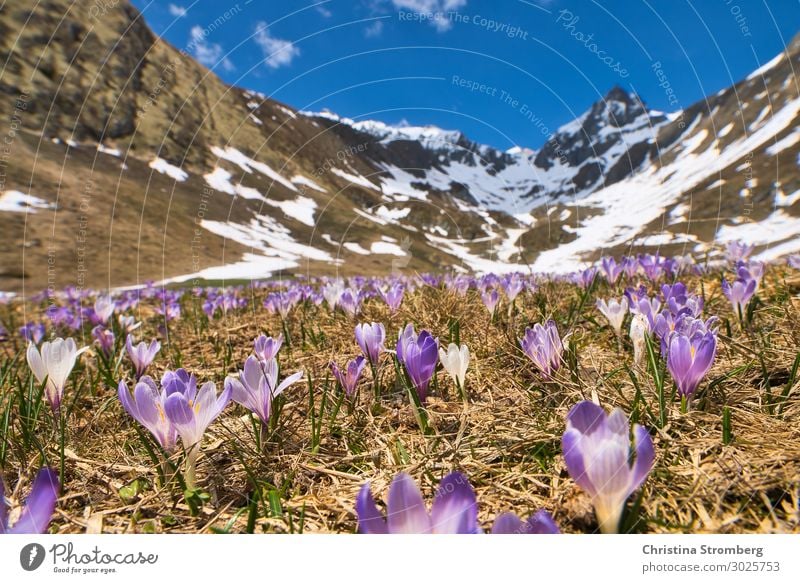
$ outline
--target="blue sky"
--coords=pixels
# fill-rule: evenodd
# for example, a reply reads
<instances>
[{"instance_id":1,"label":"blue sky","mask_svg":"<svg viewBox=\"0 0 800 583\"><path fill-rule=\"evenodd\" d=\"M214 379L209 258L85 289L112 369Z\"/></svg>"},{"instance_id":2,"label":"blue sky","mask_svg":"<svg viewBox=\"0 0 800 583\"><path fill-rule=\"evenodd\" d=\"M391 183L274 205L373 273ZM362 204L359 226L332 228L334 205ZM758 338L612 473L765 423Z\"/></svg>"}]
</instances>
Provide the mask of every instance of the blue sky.
<instances>
[{"instance_id":1,"label":"blue sky","mask_svg":"<svg viewBox=\"0 0 800 583\"><path fill-rule=\"evenodd\" d=\"M799 0L772 2L745 0L628 0L580 0L333 0L318 3L295 0L196 0L160 1L134 0L152 29L175 46L189 51L227 82L262 92L297 109L328 110L357 119L377 119L390 123L432 124L462 131L471 139L503 149L514 146L539 147L550 132L583 112L615 85L638 92L650 108L668 111L680 109L737 81L781 51L800 28Z\"/></svg>"}]
</instances>

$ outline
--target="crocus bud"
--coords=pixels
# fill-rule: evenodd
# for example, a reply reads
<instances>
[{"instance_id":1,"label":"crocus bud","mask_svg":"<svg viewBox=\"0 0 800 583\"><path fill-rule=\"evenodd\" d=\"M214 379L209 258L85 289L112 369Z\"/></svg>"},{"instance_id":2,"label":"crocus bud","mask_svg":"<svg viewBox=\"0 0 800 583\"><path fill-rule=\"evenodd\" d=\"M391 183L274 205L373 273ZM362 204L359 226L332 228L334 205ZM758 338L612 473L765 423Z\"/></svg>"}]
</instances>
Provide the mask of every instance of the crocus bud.
<instances>
[{"instance_id":1,"label":"crocus bud","mask_svg":"<svg viewBox=\"0 0 800 583\"><path fill-rule=\"evenodd\" d=\"M493 316L500 298L499 294L496 288L491 290L488 290L484 293L481 296L482 301L489 312L491 317Z\"/></svg>"},{"instance_id":2,"label":"crocus bud","mask_svg":"<svg viewBox=\"0 0 800 583\"><path fill-rule=\"evenodd\" d=\"M342 371L334 361L330 363L332 372L347 396L352 397L356 392L357 385L366 362L365 356L358 356L356 359L350 360Z\"/></svg>"},{"instance_id":3,"label":"crocus bud","mask_svg":"<svg viewBox=\"0 0 800 583\"><path fill-rule=\"evenodd\" d=\"M620 301L613 299L606 301L601 299L597 299L596 306L601 313L606 317L617 336L621 336L621 330L624 319L628 311L628 301L627 297L623 297Z\"/></svg>"},{"instance_id":4,"label":"crocus bud","mask_svg":"<svg viewBox=\"0 0 800 583\"><path fill-rule=\"evenodd\" d=\"M459 348L458 344L450 343L446 352L443 348L439 348L439 358L444 368L454 381L458 387L465 387L465 378L470 359L470 353L468 347L463 343Z\"/></svg>"},{"instance_id":5,"label":"crocus bud","mask_svg":"<svg viewBox=\"0 0 800 583\"><path fill-rule=\"evenodd\" d=\"M355 336L357 343L368 360L373 366L378 363L380 355L385 349L384 345L385 339L385 329L382 323L374 323L368 324L360 324L355 327Z\"/></svg>"},{"instance_id":6,"label":"crocus bud","mask_svg":"<svg viewBox=\"0 0 800 583\"><path fill-rule=\"evenodd\" d=\"M630 337L633 343L634 351L634 362L637 366L640 364L644 354L646 341L646 337L649 333L649 325L645 316L641 314L635 314L633 317L630 328Z\"/></svg>"},{"instance_id":7,"label":"crocus bud","mask_svg":"<svg viewBox=\"0 0 800 583\"><path fill-rule=\"evenodd\" d=\"M89 347L77 349L75 341L71 338L65 340L61 338L56 338L51 341L43 343L40 350L31 342L27 350L27 360L30 368L39 383L43 383L47 379L45 390L45 396L53 411L58 411L61 402L65 385L79 355Z\"/></svg>"},{"instance_id":8,"label":"crocus bud","mask_svg":"<svg viewBox=\"0 0 800 583\"><path fill-rule=\"evenodd\" d=\"M98 296L95 301L94 306L94 313L99 324L106 324L112 316L115 309L114 301L108 296Z\"/></svg>"},{"instance_id":9,"label":"crocus bud","mask_svg":"<svg viewBox=\"0 0 800 583\"><path fill-rule=\"evenodd\" d=\"M141 342L135 345L133 344L134 340L132 335L128 334L126 341L126 350L129 357L134 365L136 377L137 379L141 378L146 370L154 360L156 355L160 351L161 345L156 339L152 340L149 345L145 342Z\"/></svg>"},{"instance_id":10,"label":"crocus bud","mask_svg":"<svg viewBox=\"0 0 800 583\"><path fill-rule=\"evenodd\" d=\"M537 323L531 328L526 328L524 337L520 341L522 349L544 376L549 378L560 366L564 350L563 342L559 334L554 321L550 320L543 326Z\"/></svg>"}]
</instances>

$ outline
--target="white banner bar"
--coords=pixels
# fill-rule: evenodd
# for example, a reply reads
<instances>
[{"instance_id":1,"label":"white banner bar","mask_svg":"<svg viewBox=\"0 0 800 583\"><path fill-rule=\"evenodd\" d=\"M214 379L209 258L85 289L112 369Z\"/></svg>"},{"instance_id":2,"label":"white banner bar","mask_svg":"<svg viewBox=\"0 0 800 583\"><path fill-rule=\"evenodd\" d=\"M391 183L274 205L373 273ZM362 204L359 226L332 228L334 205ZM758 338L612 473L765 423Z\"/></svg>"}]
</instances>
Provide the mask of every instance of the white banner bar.
<instances>
[{"instance_id":1,"label":"white banner bar","mask_svg":"<svg viewBox=\"0 0 800 583\"><path fill-rule=\"evenodd\" d=\"M348 582L360 579L464 581L510 579L522 581L594 581L599 576L612 578L616 582L648 580L715 581L800 581L800 538L796 535L592 535L442 536L427 536L283 535L101 535L41 536L7 535L0 537L0 581L61 581L88 577L117 582L163 581L176 576L180 583L192 581L230 581L237 577L254 577L266 581L298 581L319 575L325 583Z\"/></svg>"}]
</instances>

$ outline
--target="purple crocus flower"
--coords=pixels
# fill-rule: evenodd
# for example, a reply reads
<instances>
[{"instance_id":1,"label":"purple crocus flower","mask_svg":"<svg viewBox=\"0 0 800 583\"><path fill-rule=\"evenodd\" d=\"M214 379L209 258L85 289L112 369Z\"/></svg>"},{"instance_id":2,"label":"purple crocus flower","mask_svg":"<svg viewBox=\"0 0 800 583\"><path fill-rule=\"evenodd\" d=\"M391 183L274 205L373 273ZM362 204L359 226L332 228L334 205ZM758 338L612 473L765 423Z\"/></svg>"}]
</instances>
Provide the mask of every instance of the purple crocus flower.
<instances>
[{"instance_id":1,"label":"purple crocus flower","mask_svg":"<svg viewBox=\"0 0 800 583\"><path fill-rule=\"evenodd\" d=\"M564 349L563 343L554 321L549 319L544 326L537 323L531 328L526 328L524 337L520 340L521 348L545 377L551 377L560 365Z\"/></svg>"},{"instance_id":2,"label":"purple crocus flower","mask_svg":"<svg viewBox=\"0 0 800 583\"><path fill-rule=\"evenodd\" d=\"M292 308L298 303L301 298L300 290L287 290L287 291L272 293L268 295L264 302L264 306L272 313L278 312L283 320L287 319Z\"/></svg>"},{"instance_id":3,"label":"purple crocus flower","mask_svg":"<svg viewBox=\"0 0 800 583\"><path fill-rule=\"evenodd\" d=\"M636 459L631 463L630 427L628 419L621 409L616 409L609 415L599 406L590 401L583 401L572 407L567 417L567 426L562 438L562 449L567 469L571 477L591 498L601 531L605 533L617 533L626 499L643 484L653 465L654 459L654 450L651 437L645 428L638 424L633 425L633 449Z\"/></svg>"},{"instance_id":4,"label":"purple crocus flower","mask_svg":"<svg viewBox=\"0 0 800 583\"><path fill-rule=\"evenodd\" d=\"M339 298L339 305L345 313L353 317L359 313L361 306L361 295L350 288L346 288L341 294Z\"/></svg>"},{"instance_id":5,"label":"purple crocus flower","mask_svg":"<svg viewBox=\"0 0 800 583\"><path fill-rule=\"evenodd\" d=\"M650 330L654 327L655 318L661 307L661 301L657 298L648 298L646 288L642 287L637 291L630 288L624 293L628 297L629 303L629 310L633 315L640 314L647 320Z\"/></svg>"},{"instance_id":6,"label":"purple crocus flower","mask_svg":"<svg viewBox=\"0 0 800 583\"><path fill-rule=\"evenodd\" d=\"M136 383L132 397L125 381L120 381L118 388L118 396L123 407L127 413L147 429L155 438L163 450L168 453L172 453L175 449L177 437L177 431L174 425L166 415L165 410L166 401L170 394L170 390L176 390L175 385L165 386L162 382L162 390L159 390L152 378L148 376L144 376Z\"/></svg>"},{"instance_id":7,"label":"purple crocus flower","mask_svg":"<svg viewBox=\"0 0 800 583\"><path fill-rule=\"evenodd\" d=\"M269 361L276 357L283 343L283 335L281 334L276 338L269 337L262 334L254 340L254 353L261 361Z\"/></svg>"},{"instance_id":8,"label":"purple crocus flower","mask_svg":"<svg viewBox=\"0 0 800 583\"><path fill-rule=\"evenodd\" d=\"M737 273L741 279L748 280L753 278L759 286L763 278L765 266L763 262L751 260L747 262L739 262L737 265Z\"/></svg>"},{"instance_id":9,"label":"purple crocus flower","mask_svg":"<svg viewBox=\"0 0 800 583\"><path fill-rule=\"evenodd\" d=\"M46 333L46 329L44 324L40 323L29 322L19 328L19 332L23 339L28 342L31 342L37 345L41 343L44 338Z\"/></svg>"},{"instance_id":10,"label":"purple crocus flower","mask_svg":"<svg viewBox=\"0 0 800 583\"><path fill-rule=\"evenodd\" d=\"M657 282L662 276L664 272L664 264L662 259L659 254L652 255L650 254L646 254L639 257L639 262L643 271L644 271L645 276L653 282Z\"/></svg>"},{"instance_id":11,"label":"purple crocus flower","mask_svg":"<svg viewBox=\"0 0 800 583\"><path fill-rule=\"evenodd\" d=\"M101 351L106 358L110 357L113 353L114 348L115 336L113 332L102 325L97 325L92 330L92 335L96 340Z\"/></svg>"},{"instance_id":12,"label":"purple crocus flower","mask_svg":"<svg viewBox=\"0 0 800 583\"><path fill-rule=\"evenodd\" d=\"M385 329L383 324L374 322L369 324L360 324L355 327L355 335L356 341L364 354L373 366L377 365L380 355L385 349L384 345L385 339Z\"/></svg>"},{"instance_id":13,"label":"purple crocus flower","mask_svg":"<svg viewBox=\"0 0 800 583\"><path fill-rule=\"evenodd\" d=\"M661 291L664 306L676 317L684 314L689 314L694 317L698 317L703 312L704 303L702 298L688 292L685 284L681 282L677 282L671 285L665 284L661 286Z\"/></svg>"},{"instance_id":14,"label":"purple crocus flower","mask_svg":"<svg viewBox=\"0 0 800 583\"><path fill-rule=\"evenodd\" d=\"M128 334L126 341L126 350L129 357L134 365L136 377L141 378L144 373L153 361L157 353L160 351L161 345L159 341L154 338L148 346L145 342L141 342L134 346L132 335Z\"/></svg>"},{"instance_id":15,"label":"purple crocus flower","mask_svg":"<svg viewBox=\"0 0 800 583\"><path fill-rule=\"evenodd\" d=\"M469 289L472 284L472 280L466 276L460 275L449 282L449 286L457 295L462 296L466 296Z\"/></svg>"},{"instance_id":16,"label":"purple crocus flower","mask_svg":"<svg viewBox=\"0 0 800 583\"><path fill-rule=\"evenodd\" d=\"M597 275L597 268L593 267L589 267L578 274L576 283L577 283L584 289L588 289L594 282Z\"/></svg>"},{"instance_id":17,"label":"purple crocus flower","mask_svg":"<svg viewBox=\"0 0 800 583\"><path fill-rule=\"evenodd\" d=\"M390 486L387 501L387 518L378 510L373 499L369 484L365 484L359 492L355 507L358 516L359 530L362 534L478 534L482 533L477 520L477 502L475 494L466 476L458 472L454 472L442 479L436 492L430 514L427 510L420 491L411 476L401 472L395 476Z\"/></svg>"},{"instance_id":18,"label":"purple crocus flower","mask_svg":"<svg viewBox=\"0 0 800 583\"><path fill-rule=\"evenodd\" d=\"M508 299L508 301L513 303L515 299L525 288L525 281L517 274L513 274L501 281L501 284Z\"/></svg>"},{"instance_id":19,"label":"purple crocus flower","mask_svg":"<svg viewBox=\"0 0 800 583\"><path fill-rule=\"evenodd\" d=\"M621 266L626 276L629 280L633 280L636 276L641 266L637 258L628 256L623 258L621 262Z\"/></svg>"},{"instance_id":20,"label":"purple crocus flower","mask_svg":"<svg viewBox=\"0 0 800 583\"><path fill-rule=\"evenodd\" d=\"M545 510L540 510L529 517L528 520L523 522L516 514L510 512L499 515L495 520L492 530L492 534L560 534L560 529L553 519L549 512Z\"/></svg>"},{"instance_id":21,"label":"purple crocus flower","mask_svg":"<svg viewBox=\"0 0 800 583\"><path fill-rule=\"evenodd\" d=\"M180 437L183 447L186 452L184 478L188 489L194 488L197 458L200 451L200 443L207 428L221 413L231 399L231 389L227 386L218 397L215 384L209 381L197 390L197 379L182 368L175 371L167 371L162 378L163 393L166 397L163 403L163 411L166 418Z\"/></svg>"},{"instance_id":22,"label":"purple crocus flower","mask_svg":"<svg viewBox=\"0 0 800 583\"><path fill-rule=\"evenodd\" d=\"M793 268L796 269L800 270L800 255L791 255L787 260L788 265Z\"/></svg>"},{"instance_id":23,"label":"purple crocus flower","mask_svg":"<svg viewBox=\"0 0 800 583\"><path fill-rule=\"evenodd\" d=\"M689 401L697 389L703 378L708 372L713 364L716 352L717 337L715 331L707 330L703 328L694 332L690 331L674 331L668 340L667 367L677 387L678 393Z\"/></svg>"},{"instance_id":24,"label":"purple crocus flower","mask_svg":"<svg viewBox=\"0 0 800 583\"><path fill-rule=\"evenodd\" d=\"M481 298L483 303L489 312L490 316L494 315L496 307L499 301L499 294L496 288L485 292L481 294Z\"/></svg>"},{"instance_id":25,"label":"purple crocus flower","mask_svg":"<svg viewBox=\"0 0 800 583\"><path fill-rule=\"evenodd\" d=\"M5 487L2 479L0 476L0 534L44 534L49 526L56 504L60 487L58 476L53 470L45 467L39 470L31 488L31 492L19 517L13 526L8 523L9 519L5 498Z\"/></svg>"},{"instance_id":26,"label":"purple crocus flower","mask_svg":"<svg viewBox=\"0 0 800 583\"><path fill-rule=\"evenodd\" d=\"M745 312L747 305L756 291L758 283L755 278L750 278L746 279L739 277L731 285L724 277L722 280L722 291L731 304L734 311L741 317Z\"/></svg>"},{"instance_id":27,"label":"purple crocus flower","mask_svg":"<svg viewBox=\"0 0 800 583\"><path fill-rule=\"evenodd\" d=\"M378 288L380 294L392 313L396 312L399 308L404 297L405 289L402 284L397 283L388 288L385 292L380 288Z\"/></svg>"},{"instance_id":28,"label":"purple crocus flower","mask_svg":"<svg viewBox=\"0 0 800 583\"><path fill-rule=\"evenodd\" d=\"M231 389L227 386L218 397L215 384L210 381L205 383L198 390L196 378L183 369L176 371L166 371L162 379L162 385L167 395L164 405L164 409L167 419L173 424L181 439L184 448L188 450L199 445L204 433L208 427L219 415L231 399Z\"/></svg>"},{"instance_id":29,"label":"purple crocus flower","mask_svg":"<svg viewBox=\"0 0 800 583\"><path fill-rule=\"evenodd\" d=\"M219 298L207 298L203 303L201 308L205 315L210 319L212 319L219 308L221 299Z\"/></svg>"},{"instance_id":30,"label":"purple crocus flower","mask_svg":"<svg viewBox=\"0 0 800 583\"><path fill-rule=\"evenodd\" d=\"M652 331L656 338L660 339L661 351L662 357L666 357L670 339L672 334L676 329L680 320L684 317L684 315L676 316L669 310L665 310L658 314L655 318L652 325Z\"/></svg>"},{"instance_id":31,"label":"purple crocus flower","mask_svg":"<svg viewBox=\"0 0 800 583\"><path fill-rule=\"evenodd\" d=\"M434 373L438 359L438 339L433 338L428 331L423 330L417 335L412 324L408 324L399 336L396 348L398 361L403 365L419 397L421 403L425 403L427 396L427 390Z\"/></svg>"},{"instance_id":32,"label":"purple crocus flower","mask_svg":"<svg viewBox=\"0 0 800 583\"><path fill-rule=\"evenodd\" d=\"M355 393L357 385L363 370L366 364L366 360L364 356L358 356L357 358L349 361L344 371L340 370L335 362L330 363L331 369L334 376L348 397L352 397Z\"/></svg>"},{"instance_id":33,"label":"purple crocus flower","mask_svg":"<svg viewBox=\"0 0 800 583\"><path fill-rule=\"evenodd\" d=\"M754 249L754 245L749 245L741 241L730 241L727 245L726 250L727 256L730 261L735 262L746 260L750 256Z\"/></svg>"},{"instance_id":34,"label":"purple crocus flower","mask_svg":"<svg viewBox=\"0 0 800 583\"><path fill-rule=\"evenodd\" d=\"M96 298L90 317L91 323L106 325L113 314L115 309L115 304L113 300L110 296L102 295Z\"/></svg>"},{"instance_id":35,"label":"purple crocus flower","mask_svg":"<svg viewBox=\"0 0 800 583\"><path fill-rule=\"evenodd\" d=\"M253 355L246 359L243 370L239 375L239 379L227 377L225 381L226 390L230 392L233 401L242 405L257 415L263 424L268 424L271 415L273 400L288 387L302 378L303 372L299 371L288 377L278 384L279 367L275 359L261 361Z\"/></svg>"},{"instance_id":36,"label":"purple crocus flower","mask_svg":"<svg viewBox=\"0 0 800 583\"><path fill-rule=\"evenodd\" d=\"M613 257L603 257L601 260L601 270L606 280L612 285L616 283L623 271L623 266L617 263Z\"/></svg>"}]
</instances>

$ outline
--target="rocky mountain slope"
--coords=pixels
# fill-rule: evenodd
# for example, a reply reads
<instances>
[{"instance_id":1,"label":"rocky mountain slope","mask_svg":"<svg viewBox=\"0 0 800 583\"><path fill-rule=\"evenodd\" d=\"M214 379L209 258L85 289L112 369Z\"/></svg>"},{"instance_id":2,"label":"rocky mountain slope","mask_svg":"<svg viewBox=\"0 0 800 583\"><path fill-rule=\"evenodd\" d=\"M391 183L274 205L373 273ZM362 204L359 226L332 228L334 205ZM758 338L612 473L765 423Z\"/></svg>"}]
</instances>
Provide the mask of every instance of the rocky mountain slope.
<instances>
[{"instance_id":1,"label":"rocky mountain slope","mask_svg":"<svg viewBox=\"0 0 800 583\"><path fill-rule=\"evenodd\" d=\"M227 85L188 56L154 35L127 1L109 5L103 19L91 18L89 5L51 0L35 5L13 1L0 10L0 42L8 59L0 73L0 116L12 121L0 175L0 225L6 241L0 248L0 289L31 292L47 286L123 286L154 280L236 279L294 274L342 274L434 270L572 270L606 252L713 253L719 243L740 238L754 241L763 259L800 251L800 176L798 172L800 93L795 68L800 62L800 41L739 83L680 112L666 114L649 110L639 98L615 87L577 119L561 127L537 152L521 147L504 152L474 143L460 132L431 127L392 127L377 121L343 119L330 112L300 112L260 94Z\"/></svg>"}]
</instances>

